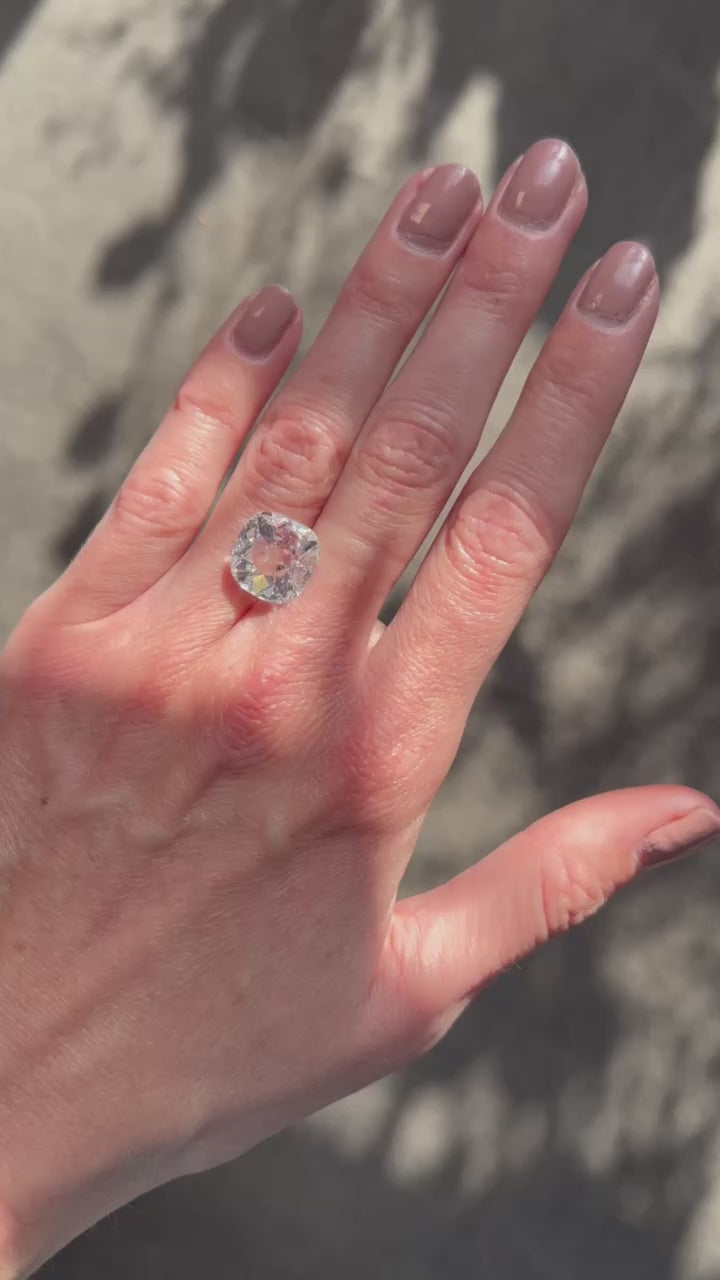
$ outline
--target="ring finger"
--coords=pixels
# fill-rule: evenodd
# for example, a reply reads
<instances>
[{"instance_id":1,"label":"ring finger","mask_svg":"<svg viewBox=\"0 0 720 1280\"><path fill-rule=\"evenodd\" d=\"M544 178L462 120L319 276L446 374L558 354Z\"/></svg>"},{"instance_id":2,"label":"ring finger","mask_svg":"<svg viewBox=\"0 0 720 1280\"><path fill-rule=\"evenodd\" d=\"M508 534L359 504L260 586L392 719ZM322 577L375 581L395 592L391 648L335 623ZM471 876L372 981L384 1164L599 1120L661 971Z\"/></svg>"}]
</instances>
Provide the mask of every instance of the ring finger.
<instances>
[{"instance_id":1,"label":"ring finger","mask_svg":"<svg viewBox=\"0 0 720 1280\"><path fill-rule=\"evenodd\" d=\"M480 190L475 176L461 166L443 166L410 182L401 192L350 275L322 331L298 369L274 401L251 440L208 525L180 567L179 591L184 609L189 598L201 598L204 626L223 629L233 622L253 602L218 592L219 570L241 525L260 510L276 510L308 525L316 519L337 480L357 434L393 372L406 347L457 264L481 212Z\"/></svg>"}]
</instances>

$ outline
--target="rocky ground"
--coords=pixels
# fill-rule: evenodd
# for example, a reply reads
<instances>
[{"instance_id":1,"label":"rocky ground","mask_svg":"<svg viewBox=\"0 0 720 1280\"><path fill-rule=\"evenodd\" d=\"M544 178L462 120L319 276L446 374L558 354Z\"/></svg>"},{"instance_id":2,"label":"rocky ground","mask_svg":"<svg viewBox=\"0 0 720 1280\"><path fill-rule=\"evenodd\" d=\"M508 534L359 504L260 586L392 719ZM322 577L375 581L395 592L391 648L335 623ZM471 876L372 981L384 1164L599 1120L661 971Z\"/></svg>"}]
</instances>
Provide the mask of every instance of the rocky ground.
<instances>
[{"instance_id":1,"label":"rocky ground","mask_svg":"<svg viewBox=\"0 0 720 1280\"><path fill-rule=\"evenodd\" d=\"M487 188L535 136L560 133L577 145L589 177L593 207L556 293L525 347L495 416L496 429L572 280L617 236L643 236L657 254L665 291L664 314L645 367L561 559L478 703L460 755L423 835L412 883L426 885L457 870L533 816L591 790L668 777L720 793L719 565L720 271L720 7L711 0L385 0L47 0L4 0L0 12L0 283L4 304L0 359L0 634L58 572L88 532L157 419L194 352L241 295L270 278L286 282L301 295L311 335L366 234L404 175L433 161L458 159L476 167ZM639 885L572 938L561 940L495 984L430 1059L266 1145L238 1164L150 1196L78 1242L47 1272L61 1280L213 1277L297 1280L462 1280L476 1275L504 1280L717 1280L720 1275L720 862L711 854Z\"/></svg>"}]
</instances>

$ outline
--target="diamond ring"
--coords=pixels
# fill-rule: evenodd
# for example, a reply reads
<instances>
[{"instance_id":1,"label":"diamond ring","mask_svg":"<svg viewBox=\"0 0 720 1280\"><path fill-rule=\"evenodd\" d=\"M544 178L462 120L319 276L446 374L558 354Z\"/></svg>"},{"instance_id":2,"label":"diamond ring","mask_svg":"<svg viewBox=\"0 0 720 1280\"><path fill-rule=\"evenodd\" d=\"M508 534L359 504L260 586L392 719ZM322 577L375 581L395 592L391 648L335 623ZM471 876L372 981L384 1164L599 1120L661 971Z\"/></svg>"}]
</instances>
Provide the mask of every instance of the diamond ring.
<instances>
[{"instance_id":1,"label":"diamond ring","mask_svg":"<svg viewBox=\"0 0 720 1280\"><path fill-rule=\"evenodd\" d=\"M231 552L230 567L233 578L240 588L256 599L272 604L286 604L299 597L310 580L318 561L319 545L317 537L311 529L287 517L273 513L263 512L253 517L241 530Z\"/></svg>"}]
</instances>

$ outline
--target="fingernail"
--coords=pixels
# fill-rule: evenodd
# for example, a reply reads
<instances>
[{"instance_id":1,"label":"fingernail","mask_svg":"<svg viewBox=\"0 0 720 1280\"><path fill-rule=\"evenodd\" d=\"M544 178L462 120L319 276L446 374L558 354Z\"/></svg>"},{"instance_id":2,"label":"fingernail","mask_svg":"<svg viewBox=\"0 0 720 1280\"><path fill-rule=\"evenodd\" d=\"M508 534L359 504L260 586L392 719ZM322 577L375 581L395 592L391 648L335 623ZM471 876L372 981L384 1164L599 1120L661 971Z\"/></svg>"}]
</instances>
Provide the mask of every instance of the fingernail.
<instances>
[{"instance_id":1,"label":"fingernail","mask_svg":"<svg viewBox=\"0 0 720 1280\"><path fill-rule=\"evenodd\" d=\"M533 145L527 152L502 196L497 212L506 220L521 227L536 230L547 230L557 222L567 205L580 173L579 163L573 151L566 143L556 140L543 140Z\"/></svg>"},{"instance_id":2,"label":"fingernail","mask_svg":"<svg viewBox=\"0 0 720 1280\"><path fill-rule=\"evenodd\" d=\"M455 240L478 203L480 192L478 180L469 169L455 165L446 165L435 169L426 180L398 223L398 233L414 247L427 250L442 251L448 248Z\"/></svg>"},{"instance_id":3,"label":"fingernail","mask_svg":"<svg viewBox=\"0 0 720 1280\"><path fill-rule=\"evenodd\" d=\"M261 289L249 302L233 330L232 339L235 346L241 354L257 357L267 356L271 353L287 330L297 312L297 306L291 294L279 286L273 285Z\"/></svg>"},{"instance_id":4,"label":"fingernail","mask_svg":"<svg viewBox=\"0 0 720 1280\"><path fill-rule=\"evenodd\" d=\"M577 303L578 309L589 318L620 325L629 320L636 311L655 277L655 265L652 255L645 246L635 243L622 243L613 246L595 268Z\"/></svg>"},{"instance_id":5,"label":"fingernail","mask_svg":"<svg viewBox=\"0 0 720 1280\"><path fill-rule=\"evenodd\" d=\"M638 849L636 854L638 862L643 868L654 868L677 860L720 836L720 813L707 809L698 809L653 833L644 840Z\"/></svg>"}]
</instances>

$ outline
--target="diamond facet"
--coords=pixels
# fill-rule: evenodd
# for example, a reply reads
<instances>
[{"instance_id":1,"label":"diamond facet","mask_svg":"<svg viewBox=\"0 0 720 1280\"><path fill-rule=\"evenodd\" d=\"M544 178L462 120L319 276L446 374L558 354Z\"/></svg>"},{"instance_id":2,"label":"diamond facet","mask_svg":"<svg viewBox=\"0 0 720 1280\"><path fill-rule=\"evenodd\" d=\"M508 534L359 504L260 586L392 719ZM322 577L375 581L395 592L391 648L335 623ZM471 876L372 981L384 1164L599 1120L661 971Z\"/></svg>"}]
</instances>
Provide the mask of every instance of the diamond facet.
<instances>
[{"instance_id":1,"label":"diamond facet","mask_svg":"<svg viewBox=\"0 0 720 1280\"><path fill-rule=\"evenodd\" d=\"M254 597L272 604L284 604L296 599L306 586L317 564L319 553L318 540L313 531L303 525L284 516L271 513L261 513L251 519L241 531L231 552L230 565L233 577L240 587Z\"/></svg>"}]
</instances>

